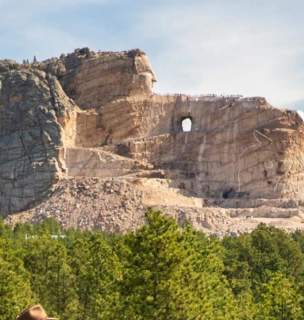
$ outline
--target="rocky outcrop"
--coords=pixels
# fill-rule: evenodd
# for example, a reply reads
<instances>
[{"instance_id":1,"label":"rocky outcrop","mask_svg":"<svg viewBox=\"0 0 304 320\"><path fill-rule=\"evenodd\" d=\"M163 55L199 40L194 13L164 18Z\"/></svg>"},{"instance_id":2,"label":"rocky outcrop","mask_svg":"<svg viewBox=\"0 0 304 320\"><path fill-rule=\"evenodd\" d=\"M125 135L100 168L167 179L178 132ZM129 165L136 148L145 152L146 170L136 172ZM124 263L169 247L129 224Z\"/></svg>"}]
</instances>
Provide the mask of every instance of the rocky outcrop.
<instances>
[{"instance_id":1,"label":"rocky outcrop","mask_svg":"<svg viewBox=\"0 0 304 320\"><path fill-rule=\"evenodd\" d=\"M3 216L20 212L8 218L12 223L20 219L38 220L43 216L55 216L66 226L73 226L86 229L96 227L111 231L125 231L135 228L143 222L143 213L149 206L156 206L181 221L187 219L197 227L207 232L234 232L250 230L262 221L302 229L302 202L304 195L304 144L303 121L296 112L274 108L262 97L245 98L238 96L225 97L212 95L198 96L153 94L153 84L156 80L147 56L140 50L121 52L93 52L85 47L67 55L32 64L20 65L13 61L5 60L0 62L0 211ZM185 132L182 125L186 118L192 129ZM107 184L115 186L112 193L107 191ZM81 190L80 181L86 186Z\"/></svg>"},{"instance_id":2,"label":"rocky outcrop","mask_svg":"<svg viewBox=\"0 0 304 320\"><path fill-rule=\"evenodd\" d=\"M16 212L25 209L39 201L49 194L55 184L64 172L63 151L64 128L60 120L67 118L74 106L65 94L56 78L38 70L28 70L20 68L15 68L11 65L7 68L2 66L0 76L0 197L0 213L5 214Z\"/></svg>"},{"instance_id":3,"label":"rocky outcrop","mask_svg":"<svg viewBox=\"0 0 304 320\"><path fill-rule=\"evenodd\" d=\"M156 80L153 72L147 57L143 52L137 49L126 52L104 52L96 53L91 51L86 47L66 56L62 56L58 59L52 59L36 65L36 67L54 75L59 79L65 91L81 108L85 109L98 108L109 102L122 97L137 95L151 95L153 83Z\"/></svg>"},{"instance_id":4,"label":"rocky outcrop","mask_svg":"<svg viewBox=\"0 0 304 320\"><path fill-rule=\"evenodd\" d=\"M205 97L195 98L181 96L176 98L175 103L166 106L166 115L161 119L155 117L150 121L156 127L143 126L149 131L142 137L138 137L125 143L131 157L138 159L146 159L157 167L167 170L169 176L196 194L205 197L217 197L274 198L287 197L301 199L303 195L303 159L303 121L296 112L279 110L270 106L264 98L211 98ZM182 120L187 117L191 118L192 122L191 132L182 132L181 125Z\"/></svg>"},{"instance_id":5,"label":"rocky outcrop","mask_svg":"<svg viewBox=\"0 0 304 320\"><path fill-rule=\"evenodd\" d=\"M146 57L141 51L137 50L121 53L92 53L85 48L63 57L29 65L19 65L15 61L5 60L0 62L0 202L0 213L4 215L27 209L48 196L58 180L66 175L65 156L65 147L90 143L96 145L99 134L105 135L105 131L101 127L98 131L99 123L95 121L99 114L90 110L87 114L80 109L94 108L107 101L131 94L150 95L154 76ZM91 132L87 123L93 120Z\"/></svg>"},{"instance_id":6,"label":"rocky outcrop","mask_svg":"<svg viewBox=\"0 0 304 320\"><path fill-rule=\"evenodd\" d=\"M136 229L144 223L146 210L151 207L159 209L164 213L175 218L181 225L188 221L197 229L207 233L222 236L226 234L236 235L243 232L251 231L260 223L265 223L288 230L304 229L304 208L296 201L280 199L270 200L218 199L204 199L192 196L188 193L177 188L173 188L170 180L151 177L143 177L126 176L118 178L98 178L76 177L60 180L53 195L32 209L22 213L8 216L6 222L12 225L21 222L39 223L47 217L52 217L59 221L65 228L77 228L83 230L89 230L97 228L107 232L125 232Z\"/></svg>"}]
</instances>

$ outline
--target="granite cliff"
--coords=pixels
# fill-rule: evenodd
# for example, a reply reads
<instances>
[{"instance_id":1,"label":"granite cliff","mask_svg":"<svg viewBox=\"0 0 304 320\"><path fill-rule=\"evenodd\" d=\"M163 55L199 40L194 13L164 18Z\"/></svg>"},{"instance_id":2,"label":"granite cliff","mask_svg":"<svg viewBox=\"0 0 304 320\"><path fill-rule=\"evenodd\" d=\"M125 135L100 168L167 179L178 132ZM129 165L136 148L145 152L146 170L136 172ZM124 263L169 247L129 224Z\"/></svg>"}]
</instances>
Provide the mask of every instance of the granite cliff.
<instances>
[{"instance_id":1,"label":"granite cliff","mask_svg":"<svg viewBox=\"0 0 304 320\"><path fill-rule=\"evenodd\" d=\"M87 229L96 227L109 231L123 231L134 229L144 221L144 212L149 207L158 207L168 214L174 215L181 223L187 219L198 228L208 232L225 233L252 230L260 221L291 229L302 228L304 188L304 122L296 112L272 107L263 97L219 96L212 95L190 96L181 94L169 95L160 95L153 93L153 83L157 80L146 55L140 50L121 52L93 52L85 47L67 55L31 64L19 64L10 60L0 60L0 213L10 223L21 221L38 221L46 216L54 216L64 225ZM182 125L185 120L192 126L186 133Z\"/></svg>"}]
</instances>

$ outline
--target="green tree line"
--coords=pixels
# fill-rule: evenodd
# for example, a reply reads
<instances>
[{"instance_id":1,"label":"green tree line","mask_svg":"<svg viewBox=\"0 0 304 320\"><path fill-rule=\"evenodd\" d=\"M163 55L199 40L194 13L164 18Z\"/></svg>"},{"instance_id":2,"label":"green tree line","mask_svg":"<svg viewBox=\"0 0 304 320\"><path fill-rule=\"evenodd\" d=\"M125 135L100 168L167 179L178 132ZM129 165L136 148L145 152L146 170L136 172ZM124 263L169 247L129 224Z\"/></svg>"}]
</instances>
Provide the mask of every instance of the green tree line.
<instances>
[{"instance_id":1,"label":"green tree line","mask_svg":"<svg viewBox=\"0 0 304 320\"><path fill-rule=\"evenodd\" d=\"M289 233L262 224L251 233L238 236L228 236L222 239L204 234L195 230L189 225L179 227L174 220L155 211L149 211L146 216L147 224L134 232L123 235L109 235L98 231L82 232L75 230L62 230L54 220L48 219L38 225L18 224L13 230L0 221L0 313L3 320L15 319L18 313L24 308L33 303L41 303L50 315L58 317L62 320L146 319L169 320L240 320L295 320L304 319L304 232Z\"/></svg>"}]
</instances>

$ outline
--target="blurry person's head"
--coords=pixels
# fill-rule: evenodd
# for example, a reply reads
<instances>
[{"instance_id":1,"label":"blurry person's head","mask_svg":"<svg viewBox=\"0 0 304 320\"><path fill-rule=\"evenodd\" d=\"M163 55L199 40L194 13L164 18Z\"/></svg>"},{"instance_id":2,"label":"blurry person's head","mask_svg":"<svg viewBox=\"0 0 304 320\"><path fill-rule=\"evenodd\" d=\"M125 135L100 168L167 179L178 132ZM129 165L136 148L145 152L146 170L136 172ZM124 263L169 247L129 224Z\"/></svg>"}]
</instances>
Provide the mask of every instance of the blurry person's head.
<instances>
[{"instance_id":1,"label":"blurry person's head","mask_svg":"<svg viewBox=\"0 0 304 320\"><path fill-rule=\"evenodd\" d=\"M44 309L41 305L37 304L39 305L34 305L24 310L17 316L16 320L58 320L58 319L50 317L48 317Z\"/></svg>"}]
</instances>

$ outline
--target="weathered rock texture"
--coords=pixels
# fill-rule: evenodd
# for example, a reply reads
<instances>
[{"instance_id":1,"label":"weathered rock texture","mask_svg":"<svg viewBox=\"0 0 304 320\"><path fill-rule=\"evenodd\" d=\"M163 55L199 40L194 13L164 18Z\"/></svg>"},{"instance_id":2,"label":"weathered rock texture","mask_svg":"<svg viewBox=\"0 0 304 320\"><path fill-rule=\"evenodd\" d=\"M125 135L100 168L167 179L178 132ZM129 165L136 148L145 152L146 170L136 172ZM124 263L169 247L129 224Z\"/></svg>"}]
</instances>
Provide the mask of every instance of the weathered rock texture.
<instances>
[{"instance_id":1,"label":"weathered rock texture","mask_svg":"<svg viewBox=\"0 0 304 320\"><path fill-rule=\"evenodd\" d=\"M0 61L0 212L3 216L19 213L8 218L12 223L22 219L37 221L44 216L55 216L66 226L85 228L97 227L110 231L125 231L135 228L143 222L144 211L151 206L158 206L165 212L173 215L180 221L189 220L197 227L209 232L235 232L249 230L262 221L293 229L302 227L302 201L304 197L304 127L302 119L296 112L276 109L261 97L245 98L238 96L225 97L212 95L195 97L184 95L154 95L152 88L156 79L146 55L139 50L118 53L108 52L95 53L85 48L68 55L29 65L20 65L10 60ZM192 123L191 132L183 132L182 121L189 118Z\"/></svg>"},{"instance_id":2,"label":"weathered rock texture","mask_svg":"<svg viewBox=\"0 0 304 320\"><path fill-rule=\"evenodd\" d=\"M0 78L0 198L0 213L5 214L16 212L26 208L48 195L57 181L64 172L64 119L68 118L73 106L65 94L56 78L39 70L14 69L1 71Z\"/></svg>"}]
</instances>

